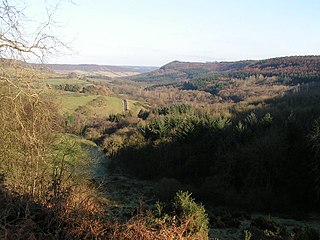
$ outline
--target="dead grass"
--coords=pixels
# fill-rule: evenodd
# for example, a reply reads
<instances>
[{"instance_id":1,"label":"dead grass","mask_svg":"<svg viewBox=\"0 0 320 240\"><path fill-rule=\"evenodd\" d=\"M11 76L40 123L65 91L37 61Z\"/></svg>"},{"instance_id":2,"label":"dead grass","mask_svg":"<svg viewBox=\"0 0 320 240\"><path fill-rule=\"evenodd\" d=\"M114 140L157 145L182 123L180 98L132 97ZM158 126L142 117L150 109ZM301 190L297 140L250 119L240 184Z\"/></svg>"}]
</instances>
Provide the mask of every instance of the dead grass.
<instances>
[{"instance_id":1,"label":"dead grass","mask_svg":"<svg viewBox=\"0 0 320 240\"><path fill-rule=\"evenodd\" d=\"M0 190L0 239L5 240L44 239L48 240L53 239L105 239L105 237L112 229L111 224L103 218L104 212L102 208L102 204L93 189L86 188L76 189L66 198L47 205L41 205L35 202L29 196L23 196L10 192L2 186Z\"/></svg>"},{"instance_id":2,"label":"dead grass","mask_svg":"<svg viewBox=\"0 0 320 240\"><path fill-rule=\"evenodd\" d=\"M113 235L112 233L111 239L136 240L184 240L188 239L197 240L204 240L209 238L200 234L195 234L191 231L192 225L191 221L187 219L181 219L173 218L169 221L155 221L151 213L142 213L134 217L126 223L122 225L115 225Z\"/></svg>"},{"instance_id":3,"label":"dead grass","mask_svg":"<svg viewBox=\"0 0 320 240\"><path fill-rule=\"evenodd\" d=\"M62 239L66 240L77 239L96 239L133 240L152 240L156 239L161 240L204 239L208 239L207 237L195 234L190 229L192 223L186 219L179 219L174 217L168 220L160 220L154 217L152 212L141 212L125 223L121 224L113 220L106 218L106 209L105 207L108 202L105 198L99 197L95 189L83 186L74 188L63 201L61 199L54 204L42 205L35 202L28 196L21 196L15 193L10 192L2 185L0 191L0 239L5 240L33 240L37 239L41 240Z\"/></svg>"}]
</instances>

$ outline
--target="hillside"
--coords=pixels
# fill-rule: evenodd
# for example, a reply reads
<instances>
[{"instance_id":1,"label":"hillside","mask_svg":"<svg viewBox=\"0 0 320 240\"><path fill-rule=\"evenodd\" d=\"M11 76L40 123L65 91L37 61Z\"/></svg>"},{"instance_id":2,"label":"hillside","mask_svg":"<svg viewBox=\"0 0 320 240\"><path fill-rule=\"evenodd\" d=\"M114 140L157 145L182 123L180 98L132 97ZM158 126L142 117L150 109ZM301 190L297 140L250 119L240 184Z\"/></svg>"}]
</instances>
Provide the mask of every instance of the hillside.
<instances>
[{"instance_id":1,"label":"hillside","mask_svg":"<svg viewBox=\"0 0 320 240\"><path fill-rule=\"evenodd\" d=\"M199 75L210 72L222 72L235 71L240 70L247 66L248 66L256 61L251 61L247 61L229 62L210 62L206 63L196 62L188 62L174 61L167 64L158 69L151 72L144 73L131 77L132 80L139 82L162 83L170 83L174 82L185 81Z\"/></svg>"},{"instance_id":2,"label":"hillside","mask_svg":"<svg viewBox=\"0 0 320 240\"><path fill-rule=\"evenodd\" d=\"M53 72L39 76L30 90L38 94L18 96L14 90L4 101L1 118L4 122L0 129L5 137L7 133L12 133L10 145L1 142L8 150L2 161L3 169L10 167L5 173L5 181L0 179L0 196L3 208L0 225L11 234L21 234L21 239L37 234L53 237L49 239L140 239L147 231L150 237L144 239L169 239L161 233L173 232L181 236L187 232L190 236L182 239L199 239L218 238L222 240L237 239L275 239L294 240L317 239L319 235L319 153L320 98L318 86L318 57L293 57L292 58L224 63L190 63L172 62L155 71L138 75L134 78L145 76L149 82L129 81L127 77L115 80L108 77L92 75L109 69L95 67L78 70L70 67L64 74ZM34 182L33 175L8 174L18 172L37 172L37 162L28 163L33 159L41 161L43 176L37 185L38 196L29 199L22 197ZM24 68L22 72L32 80L37 71ZM42 141L41 149L31 141L35 136ZM20 152L24 154L25 148L36 152L26 152L27 158L21 162ZM21 232L28 224L35 226L28 232ZM21 129L21 119L25 126L32 126L31 130ZM14 111L17 97L22 107ZM14 166L3 164L8 159L13 159ZM47 189L41 187L48 182L52 182ZM53 172L61 173L56 175L50 174L53 165ZM28 81L22 88L27 89ZM295 235L299 238L287 238Z\"/></svg>"},{"instance_id":3,"label":"hillside","mask_svg":"<svg viewBox=\"0 0 320 240\"><path fill-rule=\"evenodd\" d=\"M197 69L201 68L210 71L222 72L227 71L237 70L254 63L257 61L249 60L245 60L247 61L224 62L209 62L205 63L197 62L186 62L174 61L167 64L161 67L160 69L165 70L178 70L193 69Z\"/></svg>"},{"instance_id":4,"label":"hillside","mask_svg":"<svg viewBox=\"0 0 320 240\"><path fill-rule=\"evenodd\" d=\"M254 62L244 67L241 71L251 72L267 72L298 73L320 73L320 56L292 56L290 57L285 57L273 58Z\"/></svg>"},{"instance_id":5,"label":"hillside","mask_svg":"<svg viewBox=\"0 0 320 240\"><path fill-rule=\"evenodd\" d=\"M84 75L100 75L110 77L117 77L130 76L151 71L158 69L156 68L158 67L146 66L118 66L108 65L86 64L45 64L44 67L59 73L70 73L72 72ZM43 65L40 66L43 67Z\"/></svg>"},{"instance_id":6,"label":"hillside","mask_svg":"<svg viewBox=\"0 0 320 240\"><path fill-rule=\"evenodd\" d=\"M175 70L182 71L188 69L205 69L209 71L221 72L232 71L257 71L288 72L309 72L320 71L320 56L290 56L288 57L283 57L273 58L262 60L247 60L224 62L208 62L204 63L198 62L186 62L174 61L167 64L161 67L160 69L165 70Z\"/></svg>"},{"instance_id":7,"label":"hillside","mask_svg":"<svg viewBox=\"0 0 320 240\"><path fill-rule=\"evenodd\" d=\"M194 99L202 95L200 102L212 103L237 102L253 97L281 95L289 91L300 91L298 89L314 87L319 84L320 76L320 56L293 56L289 57L285 57L262 60L253 60L230 62L210 62L206 63L192 62L184 62L174 61L163 66L159 69L151 72L145 73L130 77L134 82L144 83L148 85L145 90L150 92L150 95L162 95L162 99L170 90L171 94L167 99L168 101L177 100L182 101L190 98L190 95L195 95ZM177 99L173 99L177 94L179 95Z\"/></svg>"},{"instance_id":8,"label":"hillside","mask_svg":"<svg viewBox=\"0 0 320 240\"><path fill-rule=\"evenodd\" d=\"M320 240L320 36L316 30L320 24L319 1L241 1L102 1L42 0L38 1L0 0L0 240ZM264 56L278 56L265 60ZM301 56L293 54L314 54Z\"/></svg>"},{"instance_id":9,"label":"hillside","mask_svg":"<svg viewBox=\"0 0 320 240\"><path fill-rule=\"evenodd\" d=\"M151 72L141 74L133 77L132 79L139 82L153 82L162 83L171 81L172 82L189 80L202 74L210 72L220 73L224 73L224 74L237 72L248 73L290 73L313 74L320 73L320 56L291 56L289 57L283 57L260 60L248 60L228 62L208 62L204 63L198 62L189 62L173 61L163 66L159 69Z\"/></svg>"}]
</instances>

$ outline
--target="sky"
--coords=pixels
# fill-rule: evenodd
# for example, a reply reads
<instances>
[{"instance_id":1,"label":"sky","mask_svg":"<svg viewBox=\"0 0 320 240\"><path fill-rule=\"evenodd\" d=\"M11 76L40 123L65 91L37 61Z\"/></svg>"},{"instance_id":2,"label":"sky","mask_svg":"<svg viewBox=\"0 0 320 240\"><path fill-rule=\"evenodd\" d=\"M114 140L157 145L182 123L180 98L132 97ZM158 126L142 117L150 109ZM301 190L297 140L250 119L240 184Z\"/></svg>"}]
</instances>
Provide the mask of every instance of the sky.
<instances>
[{"instance_id":1,"label":"sky","mask_svg":"<svg viewBox=\"0 0 320 240\"><path fill-rule=\"evenodd\" d=\"M151 66L161 66L173 60L206 62L207 61L226 61L269 58L274 57L294 55L320 55L320 0L314 0L72 0L73 3L63 1L54 17L58 26L57 33L60 38L70 45L72 53L50 58L49 62L54 63L93 64ZM35 15L43 13L43 0L26 0L28 11Z\"/></svg>"}]
</instances>

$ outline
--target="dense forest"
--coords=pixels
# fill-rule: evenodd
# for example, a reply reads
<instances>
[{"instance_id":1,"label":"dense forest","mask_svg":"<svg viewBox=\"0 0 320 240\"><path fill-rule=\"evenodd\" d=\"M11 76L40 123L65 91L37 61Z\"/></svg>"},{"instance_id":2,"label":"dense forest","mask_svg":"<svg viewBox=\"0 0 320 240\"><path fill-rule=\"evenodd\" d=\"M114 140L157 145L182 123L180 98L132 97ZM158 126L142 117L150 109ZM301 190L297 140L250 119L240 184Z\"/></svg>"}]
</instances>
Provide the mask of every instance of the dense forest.
<instances>
[{"instance_id":1,"label":"dense forest","mask_svg":"<svg viewBox=\"0 0 320 240\"><path fill-rule=\"evenodd\" d=\"M320 60L316 57L291 57L267 60L252 64L256 68L266 62L273 66L273 70L262 68L252 71L252 67L246 66L242 71L218 72L211 72L204 68L189 68L181 70L187 77L188 81L176 79L171 84L159 77L159 82L146 87L145 92L170 91L175 88L177 92L206 92L215 97L227 89L234 95L217 100L219 104L208 105L196 104L200 100L184 98L176 99L169 96L169 101L176 103L140 111L138 115L139 121L133 124L125 115L117 119L114 131L102 134L97 140L112 160L110 167L113 171L122 171L140 178L158 181L158 193L160 198L165 199L170 198L175 191L182 189L192 191L198 199L213 206L226 206L236 209L245 209L251 211L294 213L313 212L319 210L318 133L320 112L319 105L319 79L316 64L306 67L309 61ZM257 91L253 97L248 91L243 95L241 91L252 87ZM286 67L296 65L299 70L282 70ZM182 103L185 99L189 104ZM208 103L208 98L203 102Z\"/></svg>"},{"instance_id":2,"label":"dense forest","mask_svg":"<svg viewBox=\"0 0 320 240\"><path fill-rule=\"evenodd\" d=\"M248 98L265 96L270 97L283 94L287 92L294 92L306 89L317 87L319 76L319 71L318 67L320 58L317 56L299 56L295 57L287 57L256 61L223 62L203 63L180 62L176 61L168 64L155 71L134 76L129 79L144 86L144 95L151 96L157 96L167 103L179 101L193 105L199 105L217 103L234 103L243 101Z\"/></svg>"},{"instance_id":3,"label":"dense forest","mask_svg":"<svg viewBox=\"0 0 320 240\"><path fill-rule=\"evenodd\" d=\"M138 115L141 120L135 127L127 131L116 130L102 142L104 149L112 160L111 168L116 169L121 168L138 177L148 179L155 179L168 178L187 186L199 197L217 204L249 209L275 211L315 210L319 208L318 155L318 134L320 111L318 104L320 97L319 92L315 90L293 94L266 100L256 101L234 106L227 112L216 115L207 110L194 108L189 105L180 104L140 111ZM124 116L110 119L118 123L118 127L123 129Z\"/></svg>"}]
</instances>

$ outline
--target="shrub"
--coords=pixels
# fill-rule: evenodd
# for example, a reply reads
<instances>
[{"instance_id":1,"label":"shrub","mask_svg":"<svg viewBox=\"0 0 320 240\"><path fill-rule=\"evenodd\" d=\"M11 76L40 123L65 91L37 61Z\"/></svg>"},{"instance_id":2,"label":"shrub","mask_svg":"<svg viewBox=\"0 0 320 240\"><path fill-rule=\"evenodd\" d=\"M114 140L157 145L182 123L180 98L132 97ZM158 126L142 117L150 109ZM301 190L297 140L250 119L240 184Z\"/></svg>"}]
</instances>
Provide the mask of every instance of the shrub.
<instances>
[{"instance_id":1,"label":"shrub","mask_svg":"<svg viewBox=\"0 0 320 240\"><path fill-rule=\"evenodd\" d=\"M173 203L175 210L179 217L182 222L188 222L188 232L193 236L201 236L203 237L208 235L208 227L209 221L208 216L203 205L199 204L198 205L192 197L191 198L191 193L187 192L183 192L181 191L177 193Z\"/></svg>"},{"instance_id":2,"label":"shrub","mask_svg":"<svg viewBox=\"0 0 320 240\"><path fill-rule=\"evenodd\" d=\"M86 129L85 129L84 133L84 137L87 139L92 140L94 140L100 137L101 135L97 129L90 127Z\"/></svg>"},{"instance_id":3,"label":"shrub","mask_svg":"<svg viewBox=\"0 0 320 240\"><path fill-rule=\"evenodd\" d=\"M114 156L118 153L119 149L123 147L124 143L124 137L119 135L111 135L110 137L105 139L103 143L104 150L106 151L108 156Z\"/></svg>"},{"instance_id":4,"label":"shrub","mask_svg":"<svg viewBox=\"0 0 320 240\"><path fill-rule=\"evenodd\" d=\"M144 120L146 120L148 117L150 113L149 111L141 109L138 114L138 117Z\"/></svg>"},{"instance_id":5,"label":"shrub","mask_svg":"<svg viewBox=\"0 0 320 240\"><path fill-rule=\"evenodd\" d=\"M165 207L159 203L156 206L158 211L143 213L134 217L126 223L117 228L116 227L111 239L149 240L158 239L174 240L179 239L194 239L201 240L201 239L208 240L208 226L209 220L204 208L201 204L197 204L193 198L191 198L191 193L185 192L178 192L175 197L172 205L171 211L168 212L164 211Z\"/></svg>"}]
</instances>

